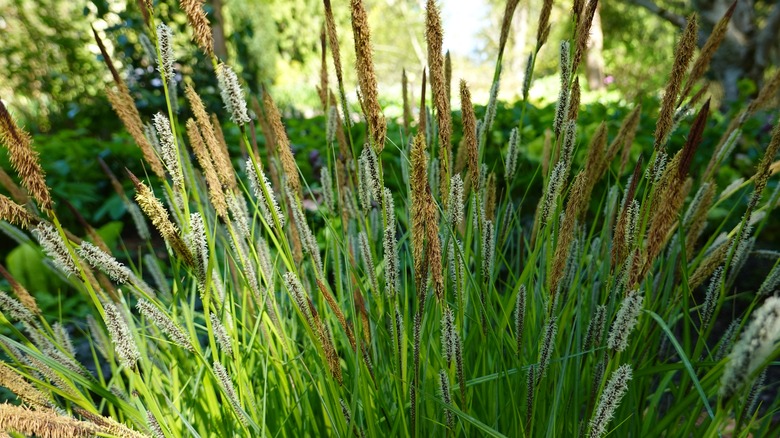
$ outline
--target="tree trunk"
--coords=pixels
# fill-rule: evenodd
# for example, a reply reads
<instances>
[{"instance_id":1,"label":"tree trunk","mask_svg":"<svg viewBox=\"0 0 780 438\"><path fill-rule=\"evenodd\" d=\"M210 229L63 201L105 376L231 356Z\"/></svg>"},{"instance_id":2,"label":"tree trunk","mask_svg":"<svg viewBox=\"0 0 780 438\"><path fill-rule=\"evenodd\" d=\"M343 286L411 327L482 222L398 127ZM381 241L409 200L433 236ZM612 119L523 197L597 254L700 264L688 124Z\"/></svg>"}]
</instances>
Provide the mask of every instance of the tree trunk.
<instances>
[{"instance_id":1,"label":"tree trunk","mask_svg":"<svg viewBox=\"0 0 780 438\"><path fill-rule=\"evenodd\" d=\"M601 23L600 12L600 3L595 12L593 19L592 24L586 57L586 72L589 89L594 91L605 89L604 76L605 63L602 55L604 41Z\"/></svg>"},{"instance_id":2,"label":"tree trunk","mask_svg":"<svg viewBox=\"0 0 780 438\"><path fill-rule=\"evenodd\" d=\"M222 0L211 0L211 4L213 12L214 21L212 23L212 29L214 44L214 49L215 55L222 60L227 60L227 53L226 40L224 32L224 20L222 12Z\"/></svg>"}]
</instances>

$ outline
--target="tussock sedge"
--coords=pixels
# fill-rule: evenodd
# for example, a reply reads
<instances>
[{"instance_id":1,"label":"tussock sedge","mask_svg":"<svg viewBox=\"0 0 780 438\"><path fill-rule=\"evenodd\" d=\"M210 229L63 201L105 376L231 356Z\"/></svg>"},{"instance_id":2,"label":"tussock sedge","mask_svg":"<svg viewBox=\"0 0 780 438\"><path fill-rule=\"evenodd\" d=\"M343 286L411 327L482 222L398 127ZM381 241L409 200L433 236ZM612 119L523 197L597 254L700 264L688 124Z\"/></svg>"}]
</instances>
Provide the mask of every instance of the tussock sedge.
<instances>
[{"instance_id":1,"label":"tussock sedge","mask_svg":"<svg viewBox=\"0 0 780 438\"><path fill-rule=\"evenodd\" d=\"M780 357L779 261L776 252L765 252L775 263L757 291L739 293L743 306L735 306L734 283L780 199L777 182L770 184L780 143L779 120L751 178L718 191L713 174L735 147L747 118L764 107L780 85L776 74L723 134L703 174L691 174L711 108L700 80L725 34L734 7L729 9L697 56L697 18L691 15L676 47L659 114L643 114L638 104L615 133L602 124L587 142L578 143L579 69L597 2L577 0L571 11L572 33L566 41L549 42L551 0L538 11L537 43L528 58L522 97L527 100L540 48L560 52L560 89L553 123L545 129L543 160L536 174L544 190L537 202L511 196L519 173L528 171L521 118L496 162L485 162L487 141L497 109L504 48L518 1L507 1L486 117L478 120L467 84L442 48L443 34L437 1L428 0L425 8L428 67L423 71L419 107L409 101L412 85L405 70L397 72L403 87L403 142L394 144L386 138L387 123L380 104L367 11L362 0L323 4L322 65L318 91L327 123L321 146L329 165L308 182L299 172L280 113L267 89L249 90L226 60L216 58L203 2L181 0L195 45L210 59L225 109L220 114L207 115L197 84L185 75L183 89L193 118L181 120L172 104L176 64L171 29L157 20L152 1L139 2L146 26L138 31L147 51L155 55L168 103L150 121L142 118L97 31L95 37L114 82L105 88L110 103L143 154L151 180L129 173L109 176L146 244L144 254L114 254L89 226L84 240L61 226L32 138L0 103L0 140L22 187L3 172L0 211L3 230L21 240L36 242L51 269L87 298L91 315L75 329L89 341L89 353L76 353L64 323L44 319L32 295L1 266L11 289L0 294L0 311L10 336L0 336L0 383L17 397L0 407L0 433L4 436L230 437L375 436L703 436L778 436L778 397L770 368ZM357 84L344 83L340 51L334 13L335 8L350 8L357 63ZM706 224L721 201L752 190L745 211L733 211L718 223ZM640 117L657 121L653 144L634 144ZM237 125L243 145L226 144L221 123ZM454 124L451 112L453 80L462 106L462 125ZM357 86L362 114L352 114L345 90ZM668 148L672 133L688 138L681 151ZM268 139L264 151L253 144L259 130ZM350 129L360 115L364 137ZM134 194L122 190L122 179L133 181ZM462 143L453 144L453 131L461 126ZM153 251L152 240L165 242L166 250ZM643 149L637 162L630 149ZM229 156L241 146L244 157Z\"/></svg>"}]
</instances>

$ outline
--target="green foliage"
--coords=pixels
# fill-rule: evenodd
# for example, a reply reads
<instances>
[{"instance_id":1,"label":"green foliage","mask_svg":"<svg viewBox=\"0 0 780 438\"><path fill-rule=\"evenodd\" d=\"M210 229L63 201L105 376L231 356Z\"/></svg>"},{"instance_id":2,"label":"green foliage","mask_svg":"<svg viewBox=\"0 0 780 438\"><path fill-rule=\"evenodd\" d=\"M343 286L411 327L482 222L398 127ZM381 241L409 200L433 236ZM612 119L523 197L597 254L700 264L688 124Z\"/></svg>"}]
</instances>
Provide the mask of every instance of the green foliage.
<instances>
[{"instance_id":1,"label":"green foliage","mask_svg":"<svg viewBox=\"0 0 780 438\"><path fill-rule=\"evenodd\" d=\"M226 111L220 111L229 158L215 139L208 153L192 153L199 144L183 132L189 110L168 113L175 132L161 150L169 178L159 181L135 171L136 201L120 199L125 208L141 207L154 228L152 237L114 256L67 234L61 211L54 211L32 229L41 245L28 245L25 231L2 225L23 244L11 261L12 272L34 283L33 271L59 277L84 300L74 309L66 299L58 319L89 335L76 351L48 313L28 315L7 299L0 306L8 334L0 335L4 371L17 373L47 400L32 413L48 412L51 405L110 436L381 436L660 436L777 435L780 427L773 419L780 406L776 398L756 408L753 397L766 389L758 376L780 358L780 298L757 296L755 287L738 281L758 236L771 224L780 196L776 183L762 185L780 144L780 124L767 133L750 119L738 129L760 133L740 143L744 146L771 144L749 160L760 163L757 173L730 159L715 161L730 168L709 179L702 173L729 119L696 124L684 119L662 150L651 150L658 103L647 101L626 168L620 166L620 149L607 149L634 106L591 104L563 120L576 125L577 137L568 145L564 135L552 136L543 161L544 137L556 117L554 108L498 103L496 120L477 144L462 126L469 107L453 115L454 149L471 148L468 166L440 179L440 144L433 116L426 132L408 132L391 122L383 151L367 141L366 125L347 102L343 144L328 135L328 118L285 118L292 151L280 140L272 147L256 128L279 122L233 125ZM124 148L78 142L67 158L58 148L70 138L63 136L38 142L47 171L55 181L84 168L88 180L95 150L107 146L113 166L125 166ZM711 201L696 201L697 190L746 172L756 177L731 194L714 189ZM84 212L94 202L86 186L53 187L56 199L70 198ZM504 173L510 130L520 131L520 163L515 177ZM98 232L113 250L122 227L112 222ZM457 185L464 179L462 205L455 193L445 202L443 184ZM673 158L680 151L694 160L690 171ZM634 181L626 181L641 153L644 163ZM88 219L99 220L114 208L103 205ZM223 103L231 107L244 95L232 95ZM325 168L334 184L325 185L320 170ZM484 121L490 111L479 107L476 116ZM199 123L200 133L215 134L207 124ZM16 386L15 394L25 402L31 398ZM604 122L607 138L595 135ZM703 127L703 141L697 141L696 127ZM269 107L256 117L274 117ZM732 323L733 337L720 327ZM173 96L163 92L166 107ZM754 202L736 200L749 194Z\"/></svg>"}]
</instances>

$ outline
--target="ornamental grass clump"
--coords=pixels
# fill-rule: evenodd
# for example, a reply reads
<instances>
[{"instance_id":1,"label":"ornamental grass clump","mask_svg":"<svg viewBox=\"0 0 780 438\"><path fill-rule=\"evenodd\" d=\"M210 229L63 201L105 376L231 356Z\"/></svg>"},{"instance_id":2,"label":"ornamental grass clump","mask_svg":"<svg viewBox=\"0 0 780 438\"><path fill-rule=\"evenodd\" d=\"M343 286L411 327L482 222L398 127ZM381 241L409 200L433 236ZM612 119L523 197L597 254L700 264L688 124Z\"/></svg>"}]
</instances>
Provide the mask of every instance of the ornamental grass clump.
<instances>
[{"instance_id":1,"label":"ornamental grass clump","mask_svg":"<svg viewBox=\"0 0 780 438\"><path fill-rule=\"evenodd\" d=\"M203 2L181 1L193 40L213 69L218 91L187 76L191 69L174 62L174 31L159 22L156 2L140 1L145 27L137 30L156 60L167 104L143 118L97 32L97 43L114 83L105 88L110 104L142 153L148 175L106 173L135 224L142 243L136 252L111 249L89 225L68 231L59 219L32 138L0 103L0 141L16 174L2 178L10 196L0 195L0 227L45 259L43 275L54 274L86 300L85 321L44 316L34 296L6 268L0 270L10 287L0 293L0 385L15 395L0 407L0 435L157 437L316 436L778 436L780 400L758 396L778 389L771 379L779 356L778 253L756 248L780 198L775 172L780 139L778 113L767 111L775 126L753 176L718 190L715 176L755 112L765 109L780 80L770 80L725 133L711 133L707 88L700 81L734 11L729 9L696 58L697 20L691 16L676 48L669 47L669 79L657 115L633 106L616 131L606 122L591 130L579 125L581 63L598 2L575 1L566 41L550 43L552 1L542 2L535 49L529 56L522 94L527 102L539 50L551 50L560 61L560 88L550 125L528 127L521 113L505 144L495 145L494 121L502 119L499 81L516 1L507 1L485 117L478 121L469 86L442 47L445 39L437 1L425 2L427 68L416 85L404 69L397 72L404 94L401 143L391 141L377 83L367 8L362 0L337 5L323 0L322 69L317 79L324 120L321 154L326 164L313 176L299 170L283 118L268 88L253 89L241 81L240 67L216 56ZM358 83L346 83L340 50L336 17L351 15ZM739 281L744 266L758 253L773 260L751 291ZM187 108L173 112L173 67L182 79ZM209 115L201 95L218 92L224 108ZM528 158L528 142L543 144L541 163ZM638 135L642 119L655 126L654 140ZM223 125L238 133L238 145L223 135ZM410 89L421 89L419 107L410 102ZM673 136L687 139L678 152L668 140ZM462 124L450 111L460 103ZM335 68L336 81L328 75L329 60ZM358 88L359 102L345 91ZM713 153L701 144L718 143ZM747 192L746 203L732 202Z\"/></svg>"}]
</instances>

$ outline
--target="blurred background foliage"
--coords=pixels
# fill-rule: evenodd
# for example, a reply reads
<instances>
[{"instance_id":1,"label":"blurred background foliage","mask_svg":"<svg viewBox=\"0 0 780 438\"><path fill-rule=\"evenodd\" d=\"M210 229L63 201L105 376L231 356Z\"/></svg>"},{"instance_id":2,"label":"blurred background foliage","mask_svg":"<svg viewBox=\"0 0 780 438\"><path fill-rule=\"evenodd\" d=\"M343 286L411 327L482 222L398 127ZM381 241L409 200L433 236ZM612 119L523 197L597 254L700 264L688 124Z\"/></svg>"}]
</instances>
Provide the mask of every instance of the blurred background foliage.
<instances>
[{"instance_id":1,"label":"blurred background foliage","mask_svg":"<svg viewBox=\"0 0 780 438\"><path fill-rule=\"evenodd\" d=\"M125 167L139 175L146 175L139 152L107 102L103 88L111 81L91 32L93 27L101 36L129 86L145 121L165 105L160 79L151 56L144 51L141 33L147 31L136 0L0 0L0 97L33 136L56 200L67 200L90 223L104 231L117 248L133 240L134 229L126 209L96 161L100 156L121 180ZM326 122L316 93L321 65L322 0L208 0L204 5L214 29L216 55L238 68L251 97L267 86L284 112L285 122L298 162L307 180L315 181L322 163ZM730 3L722 0L620 0L601 3L581 77L583 95L578 127L580 159L596 127L605 120L613 137L624 116L641 102L643 117L632 151L633 159L650 147L662 89L667 79L675 43L680 33L679 20L696 10L700 15L702 41ZM523 1L515 14L502 75L499 109L484 161L500 163L512 127L521 128L522 166L513 187L502 187L518 198L539 186L535 173L540 161L545 129L551 126L558 87L558 41L569 38L572 30L558 25L538 57L529 103L519 101L527 57L536 42L536 23L542 0ZM727 44L714 63L709 90L721 110L711 117L693 174L706 162L720 136L742 102L754 95L764 77L775 72L780 41L780 1L741 1L738 32L750 32L739 47ZM418 102L421 73L427 61L424 33L424 0L367 0L381 102L388 120L388 144L403 145L400 122L402 112L401 71L405 69L409 78L411 102ZM452 53L454 90L461 77L470 83L475 103L487 103L504 0L441 1L445 30L444 47ZM174 30L180 117L188 117L181 83L191 79L212 112L222 106L211 65L190 41L185 17L175 0L154 0L156 13ZM719 187L751 172L778 114L769 109L748 122L736 152L718 174ZM52 293L51 306L59 306L57 279L37 279L33 272L41 257L13 236L0 233L0 262L12 267L33 292L47 290ZM353 46L348 4L333 1L349 102L356 106ZM236 167L241 163L237 129L229 123L223 127ZM551 21L568 22L569 6L556 2ZM689 124L685 120L671 140L672 151L682 146ZM460 141L459 102L453 92L455 146ZM356 124L352 137L362 142L364 126ZM767 229L762 236L778 241L778 230ZM79 234L81 226L74 220L65 225ZM0 154L0 167L9 171L7 156ZM331 84L335 82L333 65L327 57ZM532 215L533 204L521 208ZM68 208L61 201L57 210Z\"/></svg>"}]
</instances>

